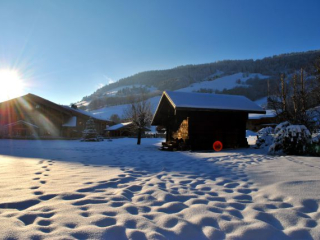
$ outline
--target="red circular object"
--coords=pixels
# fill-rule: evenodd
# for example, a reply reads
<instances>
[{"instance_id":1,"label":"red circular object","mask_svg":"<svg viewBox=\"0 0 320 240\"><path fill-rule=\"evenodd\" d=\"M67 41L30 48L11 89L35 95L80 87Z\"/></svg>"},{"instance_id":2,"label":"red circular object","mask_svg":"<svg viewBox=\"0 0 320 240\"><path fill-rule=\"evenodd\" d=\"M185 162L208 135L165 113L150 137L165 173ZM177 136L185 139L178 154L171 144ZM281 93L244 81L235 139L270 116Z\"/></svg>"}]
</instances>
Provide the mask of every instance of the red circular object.
<instances>
[{"instance_id":1,"label":"red circular object","mask_svg":"<svg viewBox=\"0 0 320 240\"><path fill-rule=\"evenodd\" d=\"M215 141L213 144L213 149L216 151L221 151L223 147L223 144L219 141Z\"/></svg>"}]
</instances>

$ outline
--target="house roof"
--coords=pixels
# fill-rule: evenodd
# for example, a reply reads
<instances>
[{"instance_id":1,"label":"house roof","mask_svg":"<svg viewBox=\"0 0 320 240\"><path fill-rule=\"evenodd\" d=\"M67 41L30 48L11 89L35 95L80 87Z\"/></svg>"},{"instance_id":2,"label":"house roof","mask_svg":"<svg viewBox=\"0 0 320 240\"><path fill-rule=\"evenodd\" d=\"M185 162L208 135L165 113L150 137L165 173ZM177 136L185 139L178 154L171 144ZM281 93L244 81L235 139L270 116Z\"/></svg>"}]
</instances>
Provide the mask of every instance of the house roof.
<instances>
[{"instance_id":1,"label":"house roof","mask_svg":"<svg viewBox=\"0 0 320 240\"><path fill-rule=\"evenodd\" d=\"M61 106L68 110L72 112L75 115L84 115L92 118L97 120L106 121L110 121L110 120L103 118L98 117L94 114L90 112L80 109L76 109L69 106L63 105Z\"/></svg>"},{"instance_id":2,"label":"house roof","mask_svg":"<svg viewBox=\"0 0 320 240\"><path fill-rule=\"evenodd\" d=\"M96 120L105 121L111 121L106 119L97 117L97 116L89 112L79 109L75 109L68 106L60 105L43 98L33 94L29 93L28 94L9 100L0 103L0 109L15 105L17 105L21 106L27 110L28 110L41 104L47 107L49 107L65 114L70 117L69 119L73 116L80 117L82 116L91 117Z\"/></svg>"},{"instance_id":3,"label":"house roof","mask_svg":"<svg viewBox=\"0 0 320 240\"><path fill-rule=\"evenodd\" d=\"M12 127L16 125L21 124L35 128L39 128L39 127L35 125L28 122L22 120L18 120L18 121L4 125L5 128Z\"/></svg>"},{"instance_id":4,"label":"house roof","mask_svg":"<svg viewBox=\"0 0 320 240\"><path fill-rule=\"evenodd\" d=\"M121 123L111 126L105 129L108 131L111 131L120 130L120 129L128 126L132 124L132 122L128 122L124 123Z\"/></svg>"},{"instance_id":5,"label":"house roof","mask_svg":"<svg viewBox=\"0 0 320 240\"><path fill-rule=\"evenodd\" d=\"M247 98L243 96L235 95L212 94L200 93L194 93L178 92L166 91L164 93L176 110L177 109L197 109L218 110L222 110L243 111L253 113L266 113L263 109Z\"/></svg>"},{"instance_id":6,"label":"house roof","mask_svg":"<svg viewBox=\"0 0 320 240\"><path fill-rule=\"evenodd\" d=\"M5 101L0 103L1 108L4 108L15 105L19 105L26 109L30 109L34 107L37 107L37 105L42 104L56 110L68 115L72 115L71 111L69 111L61 106L46 99L40 97L36 95L29 93L28 94L12 99Z\"/></svg>"},{"instance_id":7,"label":"house roof","mask_svg":"<svg viewBox=\"0 0 320 240\"><path fill-rule=\"evenodd\" d=\"M253 102L244 96L215 94L197 93L180 92L164 91L159 103L152 122L152 125L157 125L156 122L157 115L161 114L161 106L165 99L167 99L172 107L176 110L195 111L228 111L239 112L256 113L265 114L264 110Z\"/></svg>"},{"instance_id":8,"label":"house roof","mask_svg":"<svg viewBox=\"0 0 320 240\"><path fill-rule=\"evenodd\" d=\"M276 112L273 110L266 110L266 114L249 114L249 119L256 119L269 118L276 117Z\"/></svg>"}]
</instances>

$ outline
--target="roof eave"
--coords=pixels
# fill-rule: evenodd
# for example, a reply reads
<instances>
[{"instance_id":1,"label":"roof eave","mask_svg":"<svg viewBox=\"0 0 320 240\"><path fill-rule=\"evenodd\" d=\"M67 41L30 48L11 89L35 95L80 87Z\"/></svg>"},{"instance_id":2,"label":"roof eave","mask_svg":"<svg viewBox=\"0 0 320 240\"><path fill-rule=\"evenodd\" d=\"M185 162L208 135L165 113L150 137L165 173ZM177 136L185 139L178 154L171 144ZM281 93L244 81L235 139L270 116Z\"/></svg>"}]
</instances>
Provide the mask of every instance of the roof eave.
<instances>
[{"instance_id":1,"label":"roof eave","mask_svg":"<svg viewBox=\"0 0 320 240\"><path fill-rule=\"evenodd\" d=\"M202 111L219 112L242 112L251 113L266 114L266 111L264 110L248 110L230 109L219 109L205 108L201 108L183 107L176 107L177 112L178 111L182 111L186 110L191 111Z\"/></svg>"},{"instance_id":2,"label":"roof eave","mask_svg":"<svg viewBox=\"0 0 320 240\"><path fill-rule=\"evenodd\" d=\"M154 123L155 122L155 118L157 114L161 103L164 96L166 96L166 97L170 103L173 107L175 110L176 106L173 102L169 96L166 92L167 91L164 91L161 97L155 112L152 119L151 124L153 126L159 125Z\"/></svg>"}]
</instances>

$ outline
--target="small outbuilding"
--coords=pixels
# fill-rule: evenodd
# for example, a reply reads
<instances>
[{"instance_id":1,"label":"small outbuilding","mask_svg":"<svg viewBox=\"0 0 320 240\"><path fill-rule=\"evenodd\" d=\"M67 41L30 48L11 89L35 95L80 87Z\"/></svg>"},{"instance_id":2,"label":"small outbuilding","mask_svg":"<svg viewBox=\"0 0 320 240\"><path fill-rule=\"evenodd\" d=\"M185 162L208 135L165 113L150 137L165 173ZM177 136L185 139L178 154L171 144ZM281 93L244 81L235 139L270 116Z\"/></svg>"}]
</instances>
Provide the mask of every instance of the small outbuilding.
<instances>
[{"instance_id":1,"label":"small outbuilding","mask_svg":"<svg viewBox=\"0 0 320 240\"><path fill-rule=\"evenodd\" d=\"M126 122L124 123L120 123L106 128L106 130L107 136L112 137L125 137L133 135L132 130L133 126L132 122Z\"/></svg>"},{"instance_id":2,"label":"small outbuilding","mask_svg":"<svg viewBox=\"0 0 320 240\"><path fill-rule=\"evenodd\" d=\"M205 150L212 149L213 144L216 140L221 142L225 148L248 147L246 136L246 124L249 113L258 113L262 114L266 113L263 109L250 100L243 96L214 94L196 93L177 92L165 91L163 93L153 118L151 125L156 125L166 127L166 141L163 145L169 148L171 147L180 149Z\"/></svg>"},{"instance_id":3,"label":"small outbuilding","mask_svg":"<svg viewBox=\"0 0 320 240\"><path fill-rule=\"evenodd\" d=\"M106 128L105 130L108 137L126 137L135 136L137 133L132 122L126 122L124 123L120 123ZM145 132L148 131L150 131L150 129L146 128L144 128L142 132L142 136L145 136Z\"/></svg>"},{"instance_id":4,"label":"small outbuilding","mask_svg":"<svg viewBox=\"0 0 320 240\"><path fill-rule=\"evenodd\" d=\"M280 123L276 113L274 110L266 110L266 114L249 114L248 120L247 123L247 129L250 130L257 132L258 131L263 128L268 127L274 127L278 125Z\"/></svg>"}]
</instances>

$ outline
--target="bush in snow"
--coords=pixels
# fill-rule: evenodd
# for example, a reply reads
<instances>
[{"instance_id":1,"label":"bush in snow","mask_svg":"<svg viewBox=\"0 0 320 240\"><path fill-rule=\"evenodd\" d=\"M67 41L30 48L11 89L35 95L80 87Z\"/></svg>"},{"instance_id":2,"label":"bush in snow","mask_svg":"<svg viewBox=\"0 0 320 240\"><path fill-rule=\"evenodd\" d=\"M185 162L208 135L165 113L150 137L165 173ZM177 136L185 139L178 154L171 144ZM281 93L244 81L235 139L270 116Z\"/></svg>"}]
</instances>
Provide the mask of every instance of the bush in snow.
<instances>
[{"instance_id":1,"label":"bush in snow","mask_svg":"<svg viewBox=\"0 0 320 240\"><path fill-rule=\"evenodd\" d=\"M273 142L273 137L274 129L271 127L265 127L267 128L262 128L262 129L258 131L257 136L257 140L255 146L255 148L263 148L267 146L270 146Z\"/></svg>"},{"instance_id":2,"label":"bush in snow","mask_svg":"<svg viewBox=\"0 0 320 240\"><path fill-rule=\"evenodd\" d=\"M284 122L280 124L275 128L275 135L274 142L269 149L269 153L280 153L301 155L307 154L309 151L311 142L311 135L309 130L303 125L292 125L288 122Z\"/></svg>"}]
</instances>

